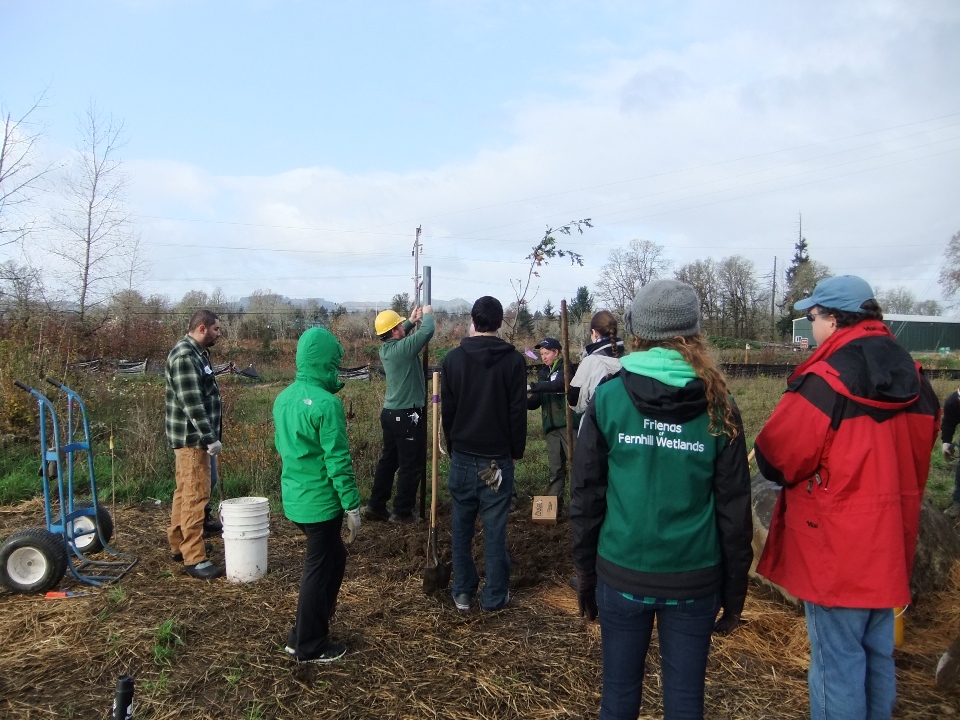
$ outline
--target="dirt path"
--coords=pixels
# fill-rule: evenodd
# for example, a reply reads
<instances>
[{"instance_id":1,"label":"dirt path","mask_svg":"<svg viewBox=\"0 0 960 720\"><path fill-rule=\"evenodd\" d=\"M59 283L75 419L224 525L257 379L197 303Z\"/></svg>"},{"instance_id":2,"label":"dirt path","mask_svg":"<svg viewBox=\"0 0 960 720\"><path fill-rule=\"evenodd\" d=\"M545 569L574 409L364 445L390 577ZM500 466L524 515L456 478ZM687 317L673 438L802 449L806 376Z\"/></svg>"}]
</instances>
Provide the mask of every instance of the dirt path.
<instances>
[{"instance_id":1,"label":"dirt path","mask_svg":"<svg viewBox=\"0 0 960 720\"><path fill-rule=\"evenodd\" d=\"M118 587L93 589L67 577L60 589L90 592L87 596L54 600L0 592L0 715L4 718L106 718L117 676L127 673L136 677L136 719L158 718L572 718L595 717L599 706L600 642L598 625L585 625L576 615L576 598L565 582L571 575L569 524L534 526L522 511L511 517L509 540L514 564L509 609L495 613L457 613L448 596L425 597L420 583L427 528L367 523L351 550L332 634L350 648L344 660L329 666L295 665L283 654L283 644L295 610L303 547L299 530L279 516L272 516L268 576L254 584L204 583L185 576L168 558L165 536L169 507L147 504L117 508L115 547L140 559ZM807 718L805 675L807 647L803 621L752 586L745 615L750 623L732 637L715 639L708 672L707 713L710 718ZM908 618L907 643L898 654L899 691L898 718L935 718L960 712L960 689L938 694L932 686L935 663L960 624L960 591L926 599ZM14 508L0 508L0 536L42 523L42 505L34 501ZM661 712L655 647L650 659L642 717L657 717ZM449 516L441 513L441 551L449 560ZM222 543L216 540L213 556L222 561ZM172 633L157 630L172 619Z\"/></svg>"}]
</instances>

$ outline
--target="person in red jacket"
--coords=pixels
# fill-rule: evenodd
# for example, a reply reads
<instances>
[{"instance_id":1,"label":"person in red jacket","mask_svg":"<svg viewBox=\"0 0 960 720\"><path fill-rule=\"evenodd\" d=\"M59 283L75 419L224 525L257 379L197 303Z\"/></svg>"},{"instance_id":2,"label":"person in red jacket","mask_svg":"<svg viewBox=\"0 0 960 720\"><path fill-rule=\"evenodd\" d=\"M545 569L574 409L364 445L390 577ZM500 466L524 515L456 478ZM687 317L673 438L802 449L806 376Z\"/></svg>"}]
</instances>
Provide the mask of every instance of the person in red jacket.
<instances>
[{"instance_id":1,"label":"person in red jacket","mask_svg":"<svg viewBox=\"0 0 960 720\"><path fill-rule=\"evenodd\" d=\"M939 402L921 368L887 329L870 285L857 276L831 276L817 284L812 296L795 304L796 310L808 310L817 350L791 374L786 392L756 439L756 456L762 475L783 485L757 571L804 601L811 654L808 681L812 720L891 718L896 697L893 652L894 620L892 607L908 605L921 502L939 426Z\"/></svg>"}]
</instances>

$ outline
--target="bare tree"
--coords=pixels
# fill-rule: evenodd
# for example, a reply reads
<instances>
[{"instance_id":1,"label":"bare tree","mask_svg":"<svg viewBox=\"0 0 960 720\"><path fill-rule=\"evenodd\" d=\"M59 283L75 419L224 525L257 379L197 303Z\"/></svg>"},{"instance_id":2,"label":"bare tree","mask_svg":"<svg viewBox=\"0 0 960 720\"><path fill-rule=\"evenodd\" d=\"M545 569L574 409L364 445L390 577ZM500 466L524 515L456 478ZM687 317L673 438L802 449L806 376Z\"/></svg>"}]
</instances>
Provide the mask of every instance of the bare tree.
<instances>
[{"instance_id":1,"label":"bare tree","mask_svg":"<svg viewBox=\"0 0 960 720\"><path fill-rule=\"evenodd\" d=\"M251 294L247 311L247 318L248 332L253 332L262 340L275 337L278 341L286 339L294 324L294 308L288 299L268 289L264 291L258 289Z\"/></svg>"},{"instance_id":2,"label":"bare tree","mask_svg":"<svg viewBox=\"0 0 960 720\"><path fill-rule=\"evenodd\" d=\"M175 312L186 317L188 317L198 310L203 309L209 309L211 304L210 298L206 292L202 290L189 290L184 295L175 308Z\"/></svg>"},{"instance_id":3,"label":"bare tree","mask_svg":"<svg viewBox=\"0 0 960 720\"><path fill-rule=\"evenodd\" d=\"M721 298L721 291L718 281L718 269L712 257L688 263L674 272L675 279L690 285L695 289L700 300L701 320L701 326L704 333L711 334L719 334L720 330Z\"/></svg>"},{"instance_id":4,"label":"bare tree","mask_svg":"<svg viewBox=\"0 0 960 720\"><path fill-rule=\"evenodd\" d=\"M0 263L0 316L25 317L31 310L36 308L43 300L43 286L39 271L35 268L25 265L20 265L12 260Z\"/></svg>"},{"instance_id":5,"label":"bare tree","mask_svg":"<svg viewBox=\"0 0 960 720\"><path fill-rule=\"evenodd\" d=\"M662 276L671 267L671 261L665 257L663 246L648 240L633 239L627 248L617 248L610 253L608 263L601 269L601 275L596 284L596 297L600 304L621 313L632 300L641 287L652 280Z\"/></svg>"},{"instance_id":6,"label":"bare tree","mask_svg":"<svg viewBox=\"0 0 960 720\"><path fill-rule=\"evenodd\" d=\"M940 272L938 280L942 287L945 298L953 298L960 289L960 231L957 231L950 239L947 247L944 253L944 262L943 267Z\"/></svg>"},{"instance_id":7,"label":"bare tree","mask_svg":"<svg viewBox=\"0 0 960 720\"><path fill-rule=\"evenodd\" d=\"M913 292L902 286L898 286L890 290L875 289L875 298L881 307L883 312L895 314L915 314L918 304L917 299Z\"/></svg>"},{"instance_id":8,"label":"bare tree","mask_svg":"<svg viewBox=\"0 0 960 720\"><path fill-rule=\"evenodd\" d=\"M753 262L740 255L735 255L723 259L716 265L718 272L718 282L722 292L724 323L729 329L730 336L741 338L756 338L759 327L758 319L762 316L769 297L757 280Z\"/></svg>"},{"instance_id":9,"label":"bare tree","mask_svg":"<svg viewBox=\"0 0 960 720\"><path fill-rule=\"evenodd\" d=\"M942 316L943 310L939 302L934 300L926 300L918 303L914 311L915 314L927 316Z\"/></svg>"},{"instance_id":10,"label":"bare tree","mask_svg":"<svg viewBox=\"0 0 960 720\"><path fill-rule=\"evenodd\" d=\"M41 106L46 93L41 93L32 106L22 115L16 118L5 108L0 109L3 122L3 136L0 148L0 246L9 245L23 240L34 227L35 222L26 211L26 207L31 203L43 179L52 169L52 165L40 163L37 158L37 146L43 135L42 131L32 120L33 115Z\"/></svg>"},{"instance_id":11,"label":"bare tree","mask_svg":"<svg viewBox=\"0 0 960 720\"><path fill-rule=\"evenodd\" d=\"M127 262L133 233L131 217L125 205L128 181L118 155L124 143L124 124L112 115L104 115L92 101L79 121L80 144L78 154L64 180L63 191L65 207L54 219L62 232L52 252L63 260L68 269L64 278L68 287L73 291L81 321L92 306L97 305L121 285L131 265Z\"/></svg>"}]
</instances>

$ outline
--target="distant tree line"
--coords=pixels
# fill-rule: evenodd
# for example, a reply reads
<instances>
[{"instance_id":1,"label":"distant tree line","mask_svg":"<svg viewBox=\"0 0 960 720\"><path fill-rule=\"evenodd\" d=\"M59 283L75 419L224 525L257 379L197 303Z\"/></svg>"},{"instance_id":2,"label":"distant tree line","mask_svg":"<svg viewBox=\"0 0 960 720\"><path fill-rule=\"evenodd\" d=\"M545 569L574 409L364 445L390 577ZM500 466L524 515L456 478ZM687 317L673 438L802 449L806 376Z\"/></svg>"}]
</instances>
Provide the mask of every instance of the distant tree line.
<instances>
[{"instance_id":1,"label":"distant tree line","mask_svg":"<svg viewBox=\"0 0 960 720\"><path fill-rule=\"evenodd\" d=\"M275 341L295 340L308 327L321 326L362 341L372 339L372 323L365 313L348 313L341 305L331 310L311 299L302 305L269 290L255 290L245 305L225 297L219 288L209 295L195 289L176 302L160 295L146 296L138 289L148 267L134 220L125 203L128 180L119 154L125 143L124 122L91 103L79 117L77 151L61 164L40 162L41 127L34 116L43 108L43 92L28 110L18 115L0 107L3 136L0 146L0 250L0 329L4 337L42 316L63 335L68 325L76 339L74 348L144 354L169 341L169 332L157 333L158 325L178 334L195 308L206 307L218 312L229 337L257 341L266 349ZM705 334L727 338L779 340L792 336L793 303L811 292L818 281L832 273L827 265L811 258L807 239L800 233L786 271L761 270L740 253L720 258L705 257L674 268L666 246L637 238L611 252L592 288L580 285L566 300L573 342L585 342L585 326L594 310L608 309L622 317L638 289L655 278L673 277L694 286L701 300L702 326ZM527 256L526 276L510 282L515 299L507 304L504 333L519 345L543 335L560 335L560 308L549 299L540 309L531 307L537 280L549 262L562 259L583 266L582 256L559 245L564 237L594 227L588 218L549 228ZM886 313L938 315L942 311L938 302L920 299L904 287L874 288ZM949 240L939 281L947 299L960 292L960 231ZM56 273L45 272L30 259L40 254L60 258ZM407 316L414 302L407 292L394 295L391 308ZM461 314L437 314L465 333L470 321ZM42 220L38 198L41 193L57 200L46 203Z\"/></svg>"}]
</instances>

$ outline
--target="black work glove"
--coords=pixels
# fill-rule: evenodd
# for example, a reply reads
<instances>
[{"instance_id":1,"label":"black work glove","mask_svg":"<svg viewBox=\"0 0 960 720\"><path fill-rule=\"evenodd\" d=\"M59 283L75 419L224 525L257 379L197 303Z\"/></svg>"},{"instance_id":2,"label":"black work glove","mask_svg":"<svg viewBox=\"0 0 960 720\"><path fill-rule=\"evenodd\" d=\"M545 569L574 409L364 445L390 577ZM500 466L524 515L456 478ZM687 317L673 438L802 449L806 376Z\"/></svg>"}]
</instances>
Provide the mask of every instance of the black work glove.
<instances>
[{"instance_id":1,"label":"black work glove","mask_svg":"<svg viewBox=\"0 0 960 720\"><path fill-rule=\"evenodd\" d=\"M716 622L714 628L714 633L720 635L727 635L743 624L740 614L727 613L725 610Z\"/></svg>"},{"instance_id":2,"label":"black work glove","mask_svg":"<svg viewBox=\"0 0 960 720\"><path fill-rule=\"evenodd\" d=\"M577 590L579 613L589 621L596 619L598 612L596 597L596 585L597 579L595 574L578 573L578 586Z\"/></svg>"}]
</instances>

